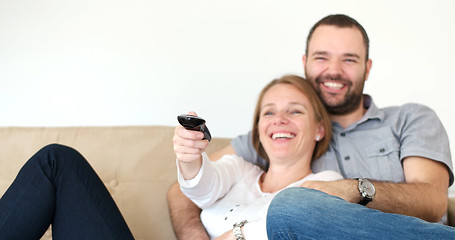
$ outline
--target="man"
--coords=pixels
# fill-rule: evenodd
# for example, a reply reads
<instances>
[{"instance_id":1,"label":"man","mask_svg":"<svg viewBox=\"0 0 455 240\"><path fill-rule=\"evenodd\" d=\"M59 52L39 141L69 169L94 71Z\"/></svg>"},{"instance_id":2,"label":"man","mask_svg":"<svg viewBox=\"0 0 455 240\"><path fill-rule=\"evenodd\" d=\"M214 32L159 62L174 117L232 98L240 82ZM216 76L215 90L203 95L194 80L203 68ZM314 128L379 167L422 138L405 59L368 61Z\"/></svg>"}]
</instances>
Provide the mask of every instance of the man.
<instances>
[{"instance_id":1,"label":"man","mask_svg":"<svg viewBox=\"0 0 455 240\"><path fill-rule=\"evenodd\" d=\"M429 108L414 103L394 108L378 109L369 96L363 94L363 86L368 77L372 64L369 58L369 39L363 27L353 19L344 15L331 15L322 19L313 27L308 36L306 52L303 60L306 77L312 81L321 99L329 111L333 125L333 139L331 147L327 153L312 163L312 168L314 172L330 169L340 172L347 180L327 182L306 182L304 187L318 190L342 198L345 202L358 203L368 206L355 206L363 209L375 209L385 212L417 217L430 222L439 222L444 215L447 208L447 189L453 182L453 173L447 134L435 113ZM189 201L182 196L174 185L168 195L171 216L176 233L179 239L204 236L203 227L195 228L192 224L199 221L198 213ZM261 163L251 145L248 134L233 140L230 145L210 158L215 159L224 154L235 153L249 161ZM297 206L306 205L306 200L300 200L297 193L283 191L286 195L280 193L277 201L272 202L273 212L277 213L284 195L299 202ZM207 142L195 141L202 138L198 133L186 131L178 134L205 149ZM305 189L305 197L311 198L321 192ZM268 220L268 228L276 227L276 217L271 216ZM342 227L348 229L349 222L336 222ZM286 227L291 220L287 219L279 223ZM349 220L356 219L348 213L343 212ZM184 208L192 208L191 213L187 213ZM307 209L308 215L312 215L312 209ZM324 205L319 209L324 215ZM302 211L294 211L296 215ZM305 225L305 230L311 226ZM315 234L325 233L321 231Z\"/></svg>"}]
</instances>

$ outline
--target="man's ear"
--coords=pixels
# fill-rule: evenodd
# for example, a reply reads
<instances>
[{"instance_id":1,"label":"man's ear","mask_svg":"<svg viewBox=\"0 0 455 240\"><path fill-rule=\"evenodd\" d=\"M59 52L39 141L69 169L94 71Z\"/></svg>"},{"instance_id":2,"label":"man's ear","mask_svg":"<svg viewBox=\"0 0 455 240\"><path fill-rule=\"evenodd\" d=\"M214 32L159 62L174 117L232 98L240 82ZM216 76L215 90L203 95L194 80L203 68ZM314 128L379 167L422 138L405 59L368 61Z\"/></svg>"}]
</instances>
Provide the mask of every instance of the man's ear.
<instances>
[{"instance_id":1,"label":"man's ear","mask_svg":"<svg viewBox=\"0 0 455 240\"><path fill-rule=\"evenodd\" d=\"M307 57L308 56L304 55L302 57L303 68L305 69L305 68Z\"/></svg>"},{"instance_id":2,"label":"man's ear","mask_svg":"<svg viewBox=\"0 0 455 240\"><path fill-rule=\"evenodd\" d=\"M368 59L366 63L365 79L365 81L367 80L372 66L372 60L370 59Z\"/></svg>"}]
</instances>

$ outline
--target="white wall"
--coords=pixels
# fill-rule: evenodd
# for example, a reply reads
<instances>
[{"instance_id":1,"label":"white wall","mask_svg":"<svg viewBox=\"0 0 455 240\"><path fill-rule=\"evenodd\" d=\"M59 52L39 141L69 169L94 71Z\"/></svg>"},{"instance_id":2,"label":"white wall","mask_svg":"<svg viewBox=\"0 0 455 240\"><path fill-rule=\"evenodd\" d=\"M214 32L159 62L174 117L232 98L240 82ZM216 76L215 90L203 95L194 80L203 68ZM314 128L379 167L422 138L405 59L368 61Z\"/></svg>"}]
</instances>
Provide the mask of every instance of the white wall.
<instances>
[{"instance_id":1,"label":"white wall","mask_svg":"<svg viewBox=\"0 0 455 240\"><path fill-rule=\"evenodd\" d=\"M301 60L308 30L317 20L331 13L345 13L355 18L366 28L371 40L370 56L373 60L373 68L366 86L366 92L372 95L379 106L397 105L409 102L422 103L434 108L445 126L451 140L452 156L455 148L455 115L453 106L455 39L455 0L423 1L414 0L350 1L252 0L191 0L150 1L146 0L106 0L52 1L0 0L0 126L143 125L176 125L176 115L194 110L207 120L213 136L233 137L248 130L251 125L251 116L258 92L267 81L286 73L302 73Z\"/></svg>"}]
</instances>

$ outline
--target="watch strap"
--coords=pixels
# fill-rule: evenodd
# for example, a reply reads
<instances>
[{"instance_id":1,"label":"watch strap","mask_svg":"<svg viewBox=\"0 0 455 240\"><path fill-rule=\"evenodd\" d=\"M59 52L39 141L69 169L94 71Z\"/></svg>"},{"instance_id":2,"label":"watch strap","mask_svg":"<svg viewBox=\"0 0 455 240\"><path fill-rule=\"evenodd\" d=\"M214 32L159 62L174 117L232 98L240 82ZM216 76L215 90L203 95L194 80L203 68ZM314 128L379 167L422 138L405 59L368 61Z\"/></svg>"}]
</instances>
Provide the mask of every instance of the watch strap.
<instances>
[{"instance_id":1,"label":"watch strap","mask_svg":"<svg viewBox=\"0 0 455 240\"><path fill-rule=\"evenodd\" d=\"M234 236L236 240L245 240L245 239L241 230L241 226L242 228L247 222L247 220L243 220L243 221L236 223L233 225L233 230Z\"/></svg>"},{"instance_id":2,"label":"watch strap","mask_svg":"<svg viewBox=\"0 0 455 240\"><path fill-rule=\"evenodd\" d=\"M372 200L367 198L362 197L362 200L361 200L357 203L364 206L367 204Z\"/></svg>"}]
</instances>

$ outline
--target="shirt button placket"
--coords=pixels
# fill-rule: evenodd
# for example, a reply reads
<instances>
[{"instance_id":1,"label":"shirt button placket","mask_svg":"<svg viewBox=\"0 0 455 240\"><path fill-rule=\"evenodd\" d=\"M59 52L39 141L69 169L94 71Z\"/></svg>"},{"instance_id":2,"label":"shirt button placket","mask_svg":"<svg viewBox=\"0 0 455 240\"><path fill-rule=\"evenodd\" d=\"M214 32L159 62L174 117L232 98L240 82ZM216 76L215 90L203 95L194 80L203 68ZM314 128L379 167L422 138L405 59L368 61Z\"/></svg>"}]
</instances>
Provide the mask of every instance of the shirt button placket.
<instances>
[{"instance_id":1,"label":"shirt button placket","mask_svg":"<svg viewBox=\"0 0 455 240\"><path fill-rule=\"evenodd\" d=\"M340 135L343 139L342 143L343 141L343 145L346 141L344 141L346 136L346 133L345 132L341 132ZM344 158L345 161L349 161L350 160L350 156L349 155L345 155ZM347 148L342 148L345 149L349 149Z\"/></svg>"},{"instance_id":2,"label":"shirt button placket","mask_svg":"<svg viewBox=\"0 0 455 240\"><path fill-rule=\"evenodd\" d=\"M347 154L344 158L344 160L349 161L350 160L350 156L348 155ZM347 133L344 132L340 133L341 138L342 137L345 137L347 135L345 134Z\"/></svg>"}]
</instances>

